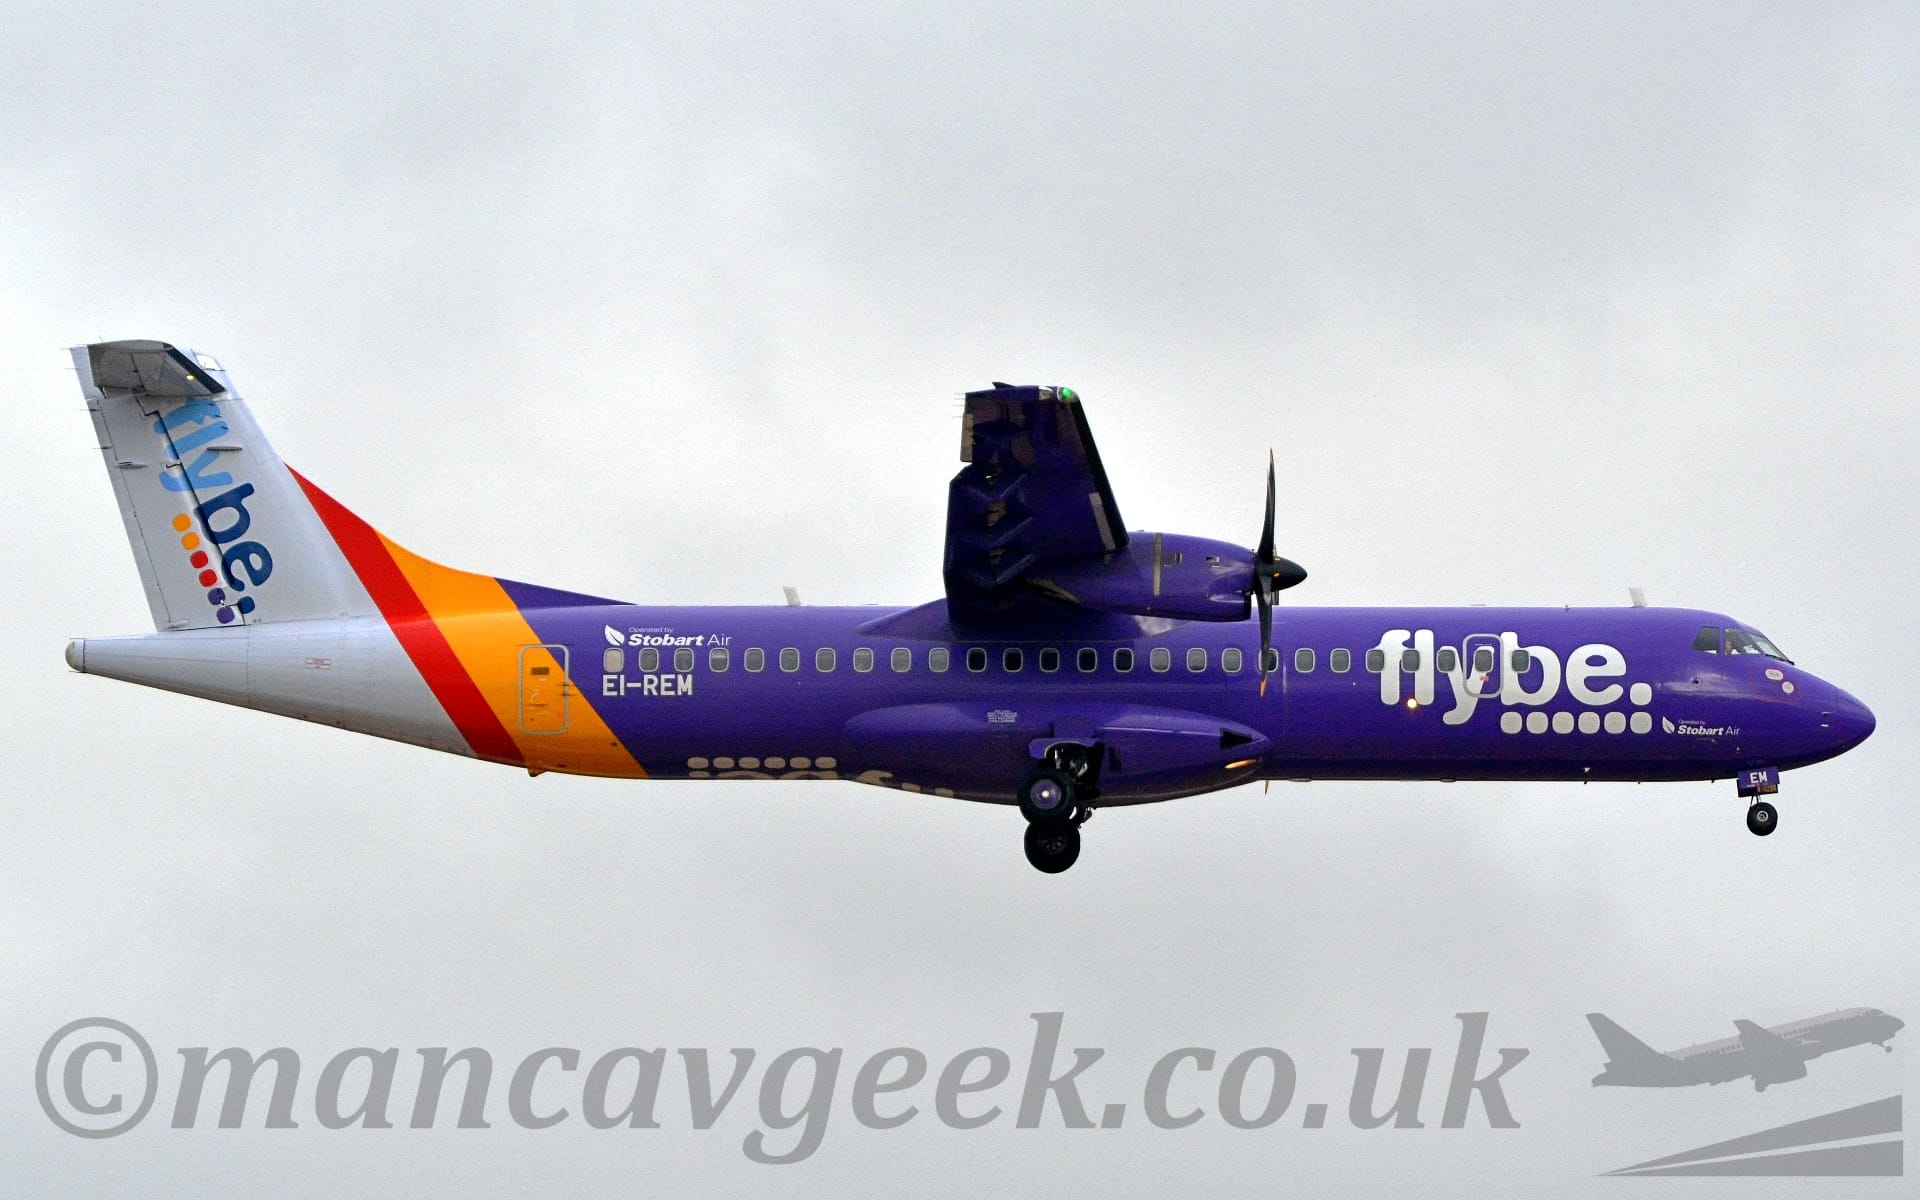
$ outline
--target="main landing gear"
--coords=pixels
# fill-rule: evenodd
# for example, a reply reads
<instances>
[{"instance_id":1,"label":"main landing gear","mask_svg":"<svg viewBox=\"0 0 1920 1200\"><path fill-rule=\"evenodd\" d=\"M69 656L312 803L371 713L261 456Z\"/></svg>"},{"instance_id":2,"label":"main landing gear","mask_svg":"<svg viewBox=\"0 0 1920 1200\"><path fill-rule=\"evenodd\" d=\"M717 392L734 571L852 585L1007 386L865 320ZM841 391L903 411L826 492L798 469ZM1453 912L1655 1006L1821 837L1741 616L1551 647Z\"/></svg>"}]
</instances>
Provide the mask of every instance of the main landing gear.
<instances>
[{"instance_id":1,"label":"main landing gear","mask_svg":"<svg viewBox=\"0 0 1920 1200\"><path fill-rule=\"evenodd\" d=\"M1019 807L1028 824L1024 840L1025 857L1037 869L1049 875L1066 871L1077 861L1081 843L1079 827L1090 817L1097 790L1093 785L1098 753L1078 745L1062 744L1049 749L1043 762L1022 782L1019 791Z\"/></svg>"},{"instance_id":2,"label":"main landing gear","mask_svg":"<svg viewBox=\"0 0 1920 1200\"><path fill-rule=\"evenodd\" d=\"M1069 823L1061 825L1030 824L1026 829L1024 844L1026 856L1031 865L1042 872L1051 874L1064 872L1077 861L1081 845L1080 833L1077 824Z\"/></svg>"},{"instance_id":3,"label":"main landing gear","mask_svg":"<svg viewBox=\"0 0 1920 1200\"><path fill-rule=\"evenodd\" d=\"M1778 814L1774 805L1761 797L1776 794L1778 790L1778 771L1772 768L1757 768L1741 772L1738 778L1739 796L1751 800L1745 820L1748 830L1756 836L1768 836L1777 826Z\"/></svg>"}]
</instances>

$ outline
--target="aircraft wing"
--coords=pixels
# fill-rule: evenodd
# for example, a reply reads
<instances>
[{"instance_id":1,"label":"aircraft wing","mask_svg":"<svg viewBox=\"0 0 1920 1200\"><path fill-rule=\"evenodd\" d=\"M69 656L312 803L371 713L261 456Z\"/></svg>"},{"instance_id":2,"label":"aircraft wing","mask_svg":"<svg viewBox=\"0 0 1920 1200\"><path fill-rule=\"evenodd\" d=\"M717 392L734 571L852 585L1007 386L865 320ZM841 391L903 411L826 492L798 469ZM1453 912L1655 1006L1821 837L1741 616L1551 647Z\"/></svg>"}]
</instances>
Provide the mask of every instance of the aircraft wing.
<instances>
[{"instance_id":1,"label":"aircraft wing","mask_svg":"<svg viewBox=\"0 0 1920 1200\"><path fill-rule=\"evenodd\" d=\"M1742 1049L1759 1065L1756 1069L1760 1073L1767 1073L1771 1068L1778 1067L1790 1069L1801 1067L1808 1056L1798 1041L1783 1037L1750 1021L1737 1019L1735 1023Z\"/></svg>"},{"instance_id":2,"label":"aircraft wing","mask_svg":"<svg viewBox=\"0 0 1920 1200\"><path fill-rule=\"evenodd\" d=\"M950 484L944 572L949 611L959 618L988 619L1034 591L1029 582L1034 573L1077 561L1097 561L1127 547L1128 538L1078 396L1070 388L999 385L965 395L961 458L966 465Z\"/></svg>"},{"instance_id":3,"label":"aircraft wing","mask_svg":"<svg viewBox=\"0 0 1920 1200\"><path fill-rule=\"evenodd\" d=\"M1794 1044L1749 1020L1735 1020L1734 1024L1739 1034L1743 1049L1776 1054L1791 1050Z\"/></svg>"}]
</instances>

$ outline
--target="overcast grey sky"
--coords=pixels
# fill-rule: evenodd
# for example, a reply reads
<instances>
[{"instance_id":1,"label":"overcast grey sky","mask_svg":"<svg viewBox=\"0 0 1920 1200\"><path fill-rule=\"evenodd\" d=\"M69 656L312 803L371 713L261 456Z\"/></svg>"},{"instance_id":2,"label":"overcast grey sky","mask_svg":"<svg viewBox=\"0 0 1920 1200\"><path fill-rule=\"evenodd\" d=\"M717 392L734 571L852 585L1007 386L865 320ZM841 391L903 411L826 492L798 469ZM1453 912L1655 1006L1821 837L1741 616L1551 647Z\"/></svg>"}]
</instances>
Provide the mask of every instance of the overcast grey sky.
<instances>
[{"instance_id":1,"label":"overcast grey sky","mask_svg":"<svg viewBox=\"0 0 1920 1200\"><path fill-rule=\"evenodd\" d=\"M1118 13L1105 6L574 6L385 4L259 15L258 5L12 5L0 22L0 348L12 390L3 661L13 685L0 830L0 1179L47 1194L609 1189L956 1195L1041 1190L1265 1195L1298 1180L1453 1191L1628 1190L1599 1171L1902 1090L1916 1075L1911 1049L1846 1051L1781 1089L1632 1094L1588 1088L1602 1058L1580 1015L1597 1007L1661 1047L1849 1005L1920 1015L1912 634L1920 327L1920 22L1909 5L1412 7L1337 15L1251 4ZM957 468L956 393L1000 378L1080 389L1128 523L1252 541L1267 447L1280 456L1281 550L1313 572L1288 603L1624 603L1626 590L1738 614L1877 710L1880 732L1858 752L1787 778L1777 837L1747 836L1731 786L1285 785L1101 815L1073 872L1042 878L1023 863L1012 813L839 784L675 786L523 775L66 672L65 638L144 630L148 618L64 347L145 336L218 352L283 456L398 541L448 563L651 603L885 602L936 596L946 480ZM504 1063L541 1046L844 1046L853 1062L886 1047L1026 1049L1034 1010L1064 1009L1067 1043L1105 1047L1119 1099L1167 1049L1277 1045L1301 1065L1301 1098L1343 1105L1353 1046L1433 1046L1443 1079L1461 1010L1490 1011L1489 1044L1532 1048L1507 1085L1520 1131L1304 1131L1293 1113L1272 1130L956 1131L858 1129L841 1100L819 1153L789 1169L749 1164L750 1095L712 1131L604 1132L167 1131L162 1120L103 1144L55 1131L33 1101L32 1060L55 1027L95 1012L131 1021L159 1047L289 1044L317 1065L348 1045L485 1045Z\"/></svg>"}]
</instances>

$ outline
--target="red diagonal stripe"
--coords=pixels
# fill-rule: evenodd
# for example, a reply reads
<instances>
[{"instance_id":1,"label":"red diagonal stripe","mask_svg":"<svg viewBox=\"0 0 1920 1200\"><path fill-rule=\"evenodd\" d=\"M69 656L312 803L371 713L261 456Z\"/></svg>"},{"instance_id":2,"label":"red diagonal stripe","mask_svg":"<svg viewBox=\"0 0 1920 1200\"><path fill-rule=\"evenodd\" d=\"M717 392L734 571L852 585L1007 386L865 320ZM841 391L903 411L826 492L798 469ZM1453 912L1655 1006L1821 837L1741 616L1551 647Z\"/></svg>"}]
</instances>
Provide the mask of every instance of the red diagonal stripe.
<instances>
[{"instance_id":1,"label":"red diagonal stripe","mask_svg":"<svg viewBox=\"0 0 1920 1200\"><path fill-rule=\"evenodd\" d=\"M372 526L348 510L292 468L288 468L429 687L476 756L497 763L525 765L521 753Z\"/></svg>"}]
</instances>

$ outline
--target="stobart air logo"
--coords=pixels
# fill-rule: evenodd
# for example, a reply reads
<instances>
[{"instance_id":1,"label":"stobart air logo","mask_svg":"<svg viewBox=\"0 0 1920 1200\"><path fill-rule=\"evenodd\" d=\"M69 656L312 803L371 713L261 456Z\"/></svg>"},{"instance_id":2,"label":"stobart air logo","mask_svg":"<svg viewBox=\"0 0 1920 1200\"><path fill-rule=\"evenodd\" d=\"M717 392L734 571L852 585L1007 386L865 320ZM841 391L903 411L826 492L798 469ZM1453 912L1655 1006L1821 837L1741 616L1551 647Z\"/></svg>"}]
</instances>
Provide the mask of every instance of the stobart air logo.
<instances>
[{"instance_id":1,"label":"stobart air logo","mask_svg":"<svg viewBox=\"0 0 1920 1200\"><path fill-rule=\"evenodd\" d=\"M220 454L211 444L229 431L215 403L207 399L194 399L156 420L152 430L167 444L176 463L158 476L163 487L188 499L210 496L171 519L181 546L220 623L227 624L255 610L254 598L239 594L266 581L274 568L269 549L257 540L243 540L252 522L245 503L255 492L252 483L236 483L231 473L217 468Z\"/></svg>"},{"instance_id":2,"label":"stobart air logo","mask_svg":"<svg viewBox=\"0 0 1920 1200\"><path fill-rule=\"evenodd\" d=\"M1419 709L1435 703L1439 677L1447 679L1452 705L1441 717L1448 726L1466 725L1482 702L1497 702L1506 709L1499 720L1502 732L1559 733L1649 733L1654 725L1646 709L1654 693L1649 683L1626 681L1627 658L1616 646L1593 642L1576 647L1565 660L1545 645L1523 645L1514 631L1469 636L1460 647L1436 647L1433 630L1386 630L1376 646L1381 703ZM1412 675L1412 695L1403 699L1403 679ZM1614 708L1624 699L1634 712Z\"/></svg>"}]
</instances>

